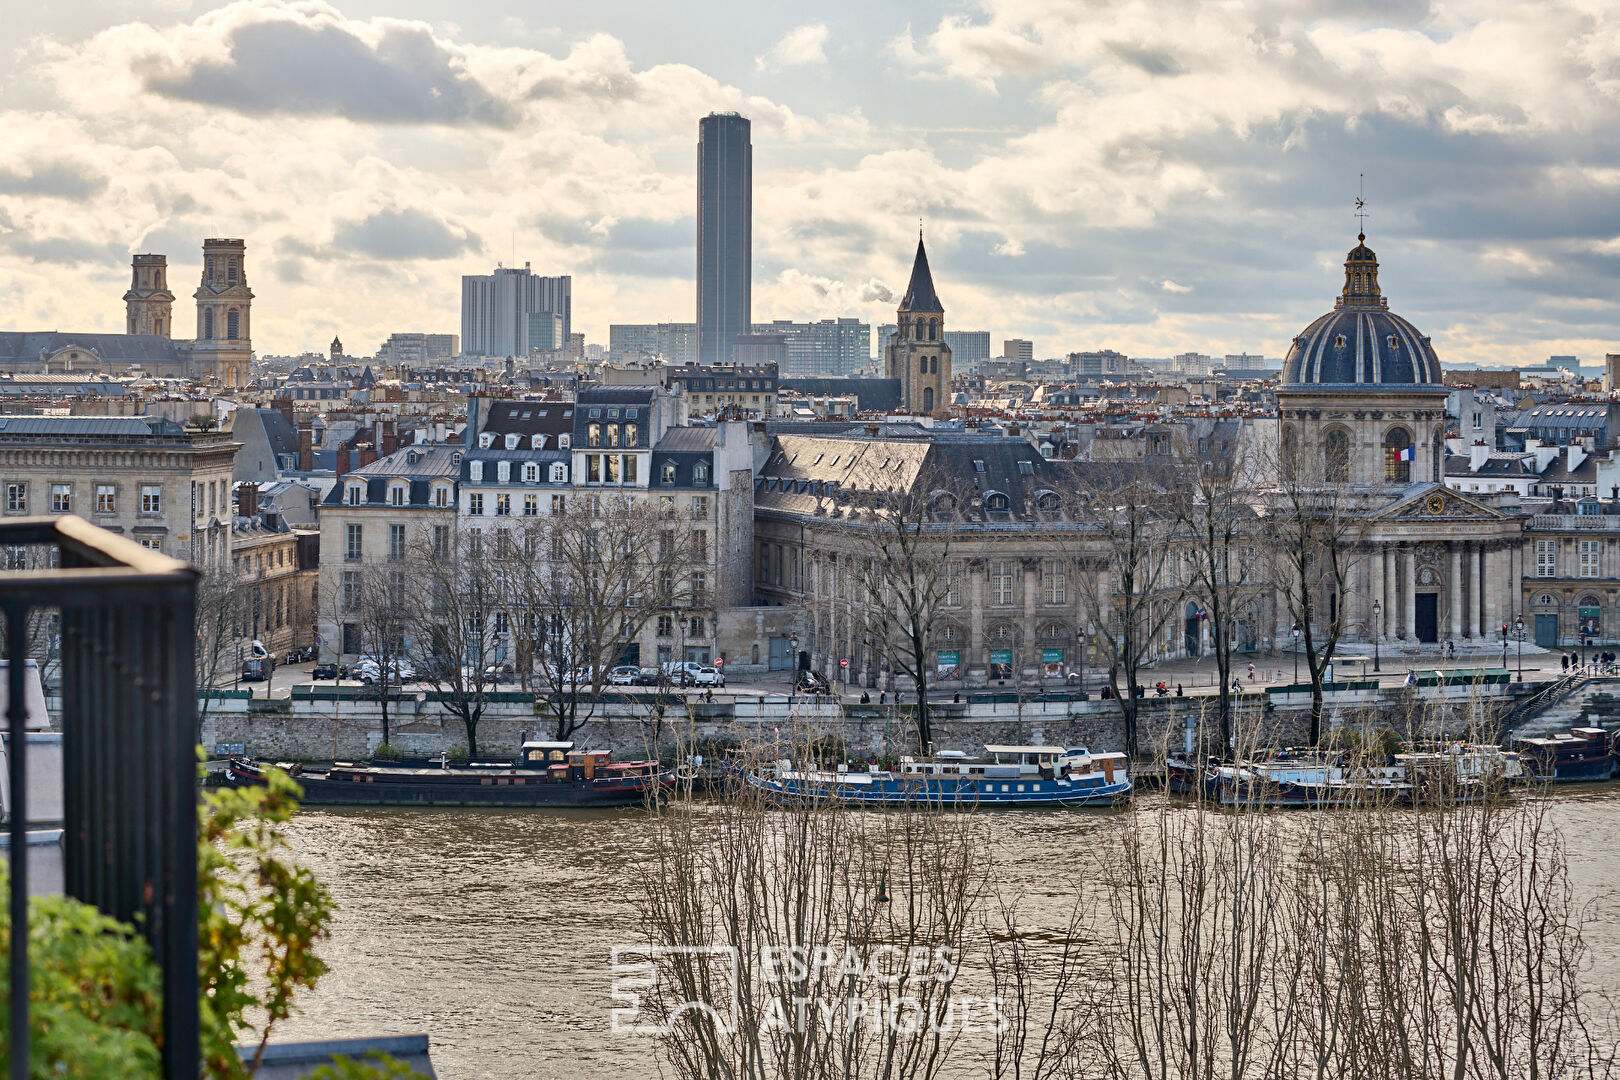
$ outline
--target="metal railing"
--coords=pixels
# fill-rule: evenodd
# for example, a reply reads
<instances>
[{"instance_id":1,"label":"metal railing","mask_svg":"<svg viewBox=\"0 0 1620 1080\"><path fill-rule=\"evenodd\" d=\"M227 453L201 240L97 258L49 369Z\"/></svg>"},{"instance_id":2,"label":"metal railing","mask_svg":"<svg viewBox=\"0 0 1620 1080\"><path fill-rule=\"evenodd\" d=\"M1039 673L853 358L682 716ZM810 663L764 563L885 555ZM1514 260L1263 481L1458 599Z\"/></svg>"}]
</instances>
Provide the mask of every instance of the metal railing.
<instances>
[{"instance_id":1,"label":"metal railing","mask_svg":"<svg viewBox=\"0 0 1620 1080\"><path fill-rule=\"evenodd\" d=\"M0 545L50 549L37 563L48 568L0 572L0 609L5 615L8 658L11 804L10 1078L24 1080L29 1074L27 911L27 808L25 663L30 613L43 608L60 611L65 883L68 894L140 929L162 973L163 1075L169 1080L196 1080L198 1073L196 706L194 659L194 608L197 572L189 566L71 516L0 521Z\"/></svg>"}]
</instances>

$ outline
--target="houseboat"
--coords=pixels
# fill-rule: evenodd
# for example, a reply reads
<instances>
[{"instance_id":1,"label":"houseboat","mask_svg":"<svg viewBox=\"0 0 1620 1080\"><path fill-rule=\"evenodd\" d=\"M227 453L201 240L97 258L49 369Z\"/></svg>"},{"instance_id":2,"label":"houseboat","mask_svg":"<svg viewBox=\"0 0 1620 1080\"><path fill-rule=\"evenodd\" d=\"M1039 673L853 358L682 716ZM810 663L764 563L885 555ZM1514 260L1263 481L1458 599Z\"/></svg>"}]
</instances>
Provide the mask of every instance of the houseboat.
<instances>
[{"instance_id":1,"label":"houseboat","mask_svg":"<svg viewBox=\"0 0 1620 1080\"><path fill-rule=\"evenodd\" d=\"M1182 759L1169 759L1166 768L1166 790L1178 794L1196 794L1223 805L1259 807L1327 807L1378 802L1404 804L1477 801L1491 795L1503 782L1521 779L1524 773L1518 755L1493 746L1454 744L1434 749L1417 749L1378 761L1351 761L1347 755L1333 752L1285 751L1259 758L1198 766Z\"/></svg>"},{"instance_id":2,"label":"houseboat","mask_svg":"<svg viewBox=\"0 0 1620 1080\"><path fill-rule=\"evenodd\" d=\"M305 805L500 806L513 807L608 807L641 805L672 787L675 778L655 761L613 762L609 751L576 751L572 742L525 741L515 761L451 765L446 758L364 763L336 762L326 771L283 765L303 788ZM234 783L262 783L266 763L245 757L232 757L226 775Z\"/></svg>"},{"instance_id":3,"label":"houseboat","mask_svg":"<svg viewBox=\"0 0 1620 1080\"><path fill-rule=\"evenodd\" d=\"M960 751L943 751L931 759L902 758L897 770L883 769L874 764L859 769L842 764L832 771L798 767L788 760L777 761L769 770L749 771L747 782L782 800L825 800L879 804L921 803L960 806L1106 806L1127 798L1131 790L1127 756L1121 752L1092 753L1086 749L1051 746L986 745L984 755L972 756Z\"/></svg>"},{"instance_id":4,"label":"houseboat","mask_svg":"<svg viewBox=\"0 0 1620 1080\"><path fill-rule=\"evenodd\" d=\"M1554 783L1607 780L1617 776L1617 766L1614 739L1606 729L1595 727L1579 727L1547 738L1519 738L1513 742L1529 778Z\"/></svg>"}]
</instances>

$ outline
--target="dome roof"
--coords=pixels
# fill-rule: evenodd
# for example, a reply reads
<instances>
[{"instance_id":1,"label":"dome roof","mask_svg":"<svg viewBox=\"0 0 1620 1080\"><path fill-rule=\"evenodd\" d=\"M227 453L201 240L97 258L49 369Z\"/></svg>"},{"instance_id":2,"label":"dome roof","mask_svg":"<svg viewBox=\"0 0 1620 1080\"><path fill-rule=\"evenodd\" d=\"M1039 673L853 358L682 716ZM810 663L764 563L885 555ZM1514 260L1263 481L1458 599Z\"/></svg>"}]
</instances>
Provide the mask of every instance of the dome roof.
<instances>
[{"instance_id":1,"label":"dome roof","mask_svg":"<svg viewBox=\"0 0 1620 1080\"><path fill-rule=\"evenodd\" d=\"M1346 283L1333 311L1315 320L1295 338L1284 361L1281 383L1285 386L1346 386L1395 389L1441 385L1441 366L1428 338L1405 319L1391 312L1378 287L1376 254L1366 246L1364 234L1345 259Z\"/></svg>"}]
</instances>

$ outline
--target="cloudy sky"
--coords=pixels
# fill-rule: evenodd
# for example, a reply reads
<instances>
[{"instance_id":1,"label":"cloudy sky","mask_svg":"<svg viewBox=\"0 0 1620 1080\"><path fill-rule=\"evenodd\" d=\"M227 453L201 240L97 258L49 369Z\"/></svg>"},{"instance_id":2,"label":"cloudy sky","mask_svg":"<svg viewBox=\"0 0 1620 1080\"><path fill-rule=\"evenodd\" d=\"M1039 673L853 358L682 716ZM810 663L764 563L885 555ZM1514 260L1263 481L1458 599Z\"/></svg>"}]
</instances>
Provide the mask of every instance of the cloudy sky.
<instances>
[{"instance_id":1,"label":"cloudy sky","mask_svg":"<svg viewBox=\"0 0 1620 1080\"><path fill-rule=\"evenodd\" d=\"M1613 0L1360 0L988 0L934 5L844 0L808 4L482 1L74 0L7 6L11 60L0 71L0 328L120 330L129 252L165 252L182 302L197 280L203 236L246 237L260 353L322 347L338 332L352 353L370 353L391 330L457 331L460 275L529 260L538 272L574 274L574 327L604 343L609 322L693 319L695 124L709 110L739 110L753 119L755 318L891 317L922 216L949 325L1035 339L1038 356L1108 346L1139 356L1247 350L1273 356L1337 294L1360 173L1366 175L1367 229L1392 306L1431 334L1446 363L1510 364L1620 350L1620 8Z\"/></svg>"}]
</instances>

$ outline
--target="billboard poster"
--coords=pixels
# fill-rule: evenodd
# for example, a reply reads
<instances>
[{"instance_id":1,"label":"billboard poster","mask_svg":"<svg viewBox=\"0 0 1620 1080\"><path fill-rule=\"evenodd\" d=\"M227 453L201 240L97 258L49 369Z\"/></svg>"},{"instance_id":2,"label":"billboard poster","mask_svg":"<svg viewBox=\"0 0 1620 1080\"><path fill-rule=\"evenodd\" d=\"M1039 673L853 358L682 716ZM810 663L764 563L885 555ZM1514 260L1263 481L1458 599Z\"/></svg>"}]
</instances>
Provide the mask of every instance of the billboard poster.
<instances>
[{"instance_id":1,"label":"billboard poster","mask_svg":"<svg viewBox=\"0 0 1620 1080\"><path fill-rule=\"evenodd\" d=\"M1012 650L992 650L989 655L989 678L997 680L1003 680L1012 678Z\"/></svg>"},{"instance_id":2,"label":"billboard poster","mask_svg":"<svg viewBox=\"0 0 1620 1080\"><path fill-rule=\"evenodd\" d=\"M1042 650L1042 673L1044 678L1064 678L1065 650L1061 648L1047 648Z\"/></svg>"},{"instance_id":3,"label":"billboard poster","mask_svg":"<svg viewBox=\"0 0 1620 1080\"><path fill-rule=\"evenodd\" d=\"M936 656L936 678L940 680L956 680L960 678L960 656L959 651L937 651Z\"/></svg>"}]
</instances>

